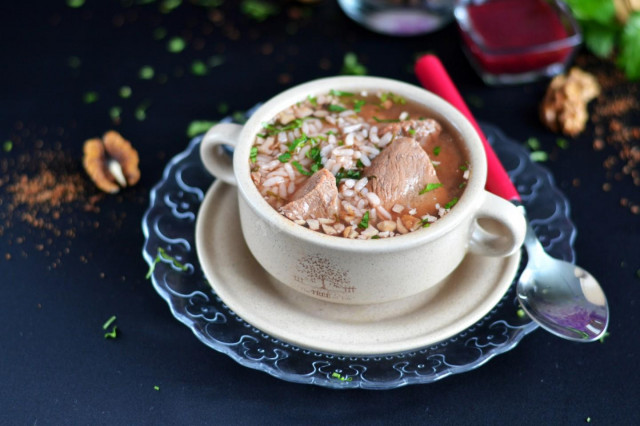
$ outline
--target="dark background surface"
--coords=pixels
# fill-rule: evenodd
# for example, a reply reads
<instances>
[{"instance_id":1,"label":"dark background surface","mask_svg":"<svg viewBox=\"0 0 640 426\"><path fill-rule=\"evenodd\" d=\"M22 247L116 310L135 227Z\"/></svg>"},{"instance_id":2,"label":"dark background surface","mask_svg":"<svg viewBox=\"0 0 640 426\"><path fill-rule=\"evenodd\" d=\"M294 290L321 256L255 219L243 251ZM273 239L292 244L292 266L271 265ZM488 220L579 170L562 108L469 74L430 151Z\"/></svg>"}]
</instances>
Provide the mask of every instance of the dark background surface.
<instances>
[{"instance_id":1,"label":"dark background surface","mask_svg":"<svg viewBox=\"0 0 640 426\"><path fill-rule=\"evenodd\" d=\"M484 86L464 57L453 24L434 34L412 38L391 38L369 32L346 18L335 2L326 0L309 7L296 2L279 2L280 12L260 23L241 11L240 2L227 1L213 10L184 1L170 9L171 2L89 1L77 9L58 1L6 2L1 6L0 53L3 60L0 105L0 142L10 141L0 153L2 162L0 257L0 424L392 424L585 424L640 424L640 391L638 322L640 217L631 210L640 203L639 192L631 177L602 165L617 149L594 150L595 124L563 150L556 146L558 136L544 129L536 116L547 82L499 88ZM145 277L148 267L140 254L143 243L141 220L149 201L149 191L160 178L167 161L186 147L188 123L198 119L214 120L248 108L299 82L340 73L346 52L354 52L370 74L418 84L411 70L416 56L427 51L439 55L478 119L498 126L513 139L523 142L534 136L551 156L546 165L569 200L578 235L574 245L578 262L602 281L611 309L610 335L602 342L579 344L563 341L537 329L516 347L470 373L452 376L432 384L410 386L388 391L338 391L286 382L242 366L200 343L187 327L177 321ZM48 227L29 222L23 215L35 207L17 203L9 188L21 174L36 175L44 152L55 152L66 161L44 161L59 173L81 175L82 142L112 128L119 130L140 152L142 178L138 185L115 196L104 196L88 183L77 201L61 206L59 219L44 211L38 213ZM102 325L111 315L117 315L118 338L105 340ZM166 41L175 36L183 37L187 46L179 53L169 52ZM212 61L205 76L196 75L190 70L195 60ZM640 127L638 108L622 119L627 125ZM138 72L146 64L156 71L153 80L139 79ZM604 67L583 54L578 60L601 71ZM120 122L114 123L109 110L115 106L121 107ZM122 85L133 89L130 98L119 97ZM620 91L638 94L638 84L621 87ZM88 103L84 97L94 91L98 101Z\"/></svg>"}]
</instances>

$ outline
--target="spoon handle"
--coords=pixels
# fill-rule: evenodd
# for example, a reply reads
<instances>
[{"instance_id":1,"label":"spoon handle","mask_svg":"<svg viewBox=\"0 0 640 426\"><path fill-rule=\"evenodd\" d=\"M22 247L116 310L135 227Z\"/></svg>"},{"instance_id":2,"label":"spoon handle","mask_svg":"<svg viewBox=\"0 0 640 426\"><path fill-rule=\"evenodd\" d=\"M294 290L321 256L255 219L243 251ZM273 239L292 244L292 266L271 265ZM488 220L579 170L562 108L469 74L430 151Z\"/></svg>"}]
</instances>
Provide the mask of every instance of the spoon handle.
<instances>
[{"instance_id":1,"label":"spoon handle","mask_svg":"<svg viewBox=\"0 0 640 426\"><path fill-rule=\"evenodd\" d=\"M494 194L511 201L521 201L520 196L501 163L491 146L488 142L482 130L474 118L462 97L438 57L429 54L420 58L415 65L415 72L418 79L424 88L438 95L450 103L460 111L469 121L474 126L484 145L488 164L488 173L486 185L486 189Z\"/></svg>"}]
</instances>

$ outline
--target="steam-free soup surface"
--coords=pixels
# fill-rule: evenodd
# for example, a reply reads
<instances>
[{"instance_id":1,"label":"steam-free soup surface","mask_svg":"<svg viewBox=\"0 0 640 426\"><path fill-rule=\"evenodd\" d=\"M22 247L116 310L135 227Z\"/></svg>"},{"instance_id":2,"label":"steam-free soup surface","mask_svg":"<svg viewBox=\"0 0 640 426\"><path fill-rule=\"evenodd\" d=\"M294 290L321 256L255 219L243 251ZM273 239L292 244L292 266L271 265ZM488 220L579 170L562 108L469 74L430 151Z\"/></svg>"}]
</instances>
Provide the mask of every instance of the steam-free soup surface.
<instances>
[{"instance_id":1,"label":"steam-free soup surface","mask_svg":"<svg viewBox=\"0 0 640 426\"><path fill-rule=\"evenodd\" d=\"M263 197L277 211L302 226L330 235L363 239L385 238L407 233L429 226L453 207L463 192L470 173L470 167L465 157L459 133L430 110L389 92L347 92L333 90L327 94L307 98L281 112L268 123L263 123L263 130L255 139L250 155L251 177Z\"/></svg>"}]
</instances>

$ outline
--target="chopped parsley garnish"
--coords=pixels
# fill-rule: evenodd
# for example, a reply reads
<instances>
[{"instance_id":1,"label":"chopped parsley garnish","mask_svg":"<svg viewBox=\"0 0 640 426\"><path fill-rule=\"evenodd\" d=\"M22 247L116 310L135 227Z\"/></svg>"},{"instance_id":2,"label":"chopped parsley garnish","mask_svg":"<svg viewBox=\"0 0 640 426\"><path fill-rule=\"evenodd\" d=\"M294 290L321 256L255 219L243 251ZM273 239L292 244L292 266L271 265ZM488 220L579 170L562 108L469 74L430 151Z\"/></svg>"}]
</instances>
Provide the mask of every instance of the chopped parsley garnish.
<instances>
[{"instance_id":1,"label":"chopped parsley garnish","mask_svg":"<svg viewBox=\"0 0 640 426\"><path fill-rule=\"evenodd\" d=\"M531 137L527 139L526 143L527 147L528 147L533 151L539 150L541 146L540 142L537 138L533 137Z\"/></svg>"},{"instance_id":2,"label":"chopped parsley garnish","mask_svg":"<svg viewBox=\"0 0 640 426\"><path fill-rule=\"evenodd\" d=\"M445 205L444 207L447 209L451 209L458 201L458 199L459 198L455 197L453 199L446 204Z\"/></svg>"},{"instance_id":3,"label":"chopped parsley garnish","mask_svg":"<svg viewBox=\"0 0 640 426\"><path fill-rule=\"evenodd\" d=\"M569 147L569 143L567 139L563 138L559 138L556 140L556 144L559 148L564 149L568 149Z\"/></svg>"},{"instance_id":4,"label":"chopped parsley garnish","mask_svg":"<svg viewBox=\"0 0 640 426\"><path fill-rule=\"evenodd\" d=\"M341 112L346 110L346 108L340 105L335 104L331 104L328 106L328 110L332 112Z\"/></svg>"},{"instance_id":5,"label":"chopped parsley garnish","mask_svg":"<svg viewBox=\"0 0 640 426\"><path fill-rule=\"evenodd\" d=\"M436 146L435 148L434 146L433 153L436 157L437 156L440 154L441 150L441 146Z\"/></svg>"},{"instance_id":6,"label":"chopped parsley garnish","mask_svg":"<svg viewBox=\"0 0 640 426\"><path fill-rule=\"evenodd\" d=\"M354 103L353 110L356 112L361 112L361 111L362 106L367 102L364 100L359 100L355 102Z\"/></svg>"},{"instance_id":7,"label":"chopped parsley garnish","mask_svg":"<svg viewBox=\"0 0 640 426\"><path fill-rule=\"evenodd\" d=\"M311 167L311 171L315 173L317 171L323 167L320 148L316 146L314 146L307 152L305 156L313 161L313 163Z\"/></svg>"},{"instance_id":8,"label":"chopped parsley garnish","mask_svg":"<svg viewBox=\"0 0 640 426\"><path fill-rule=\"evenodd\" d=\"M379 123L389 123L400 122L400 120L398 119L381 119L375 116L373 116L374 121L378 122Z\"/></svg>"},{"instance_id":9,"label":"chopped parsley garnish","mask_svg":"<svg viewBox=\"0 0 640 426\"><path fill-rule=\"evenodd\" d=\"M548 160L548 155L546 152L542 151L535 151L530 153L530 157L531 161L536 162L544 162Z\"/></svg>"},{"instance_id":10,"label":"chopped parsley garnish","mask_svg":"<svg viewBox=\"0 0 640 426\"><path fill-rule=\"evenodd\" d=\"M307 98L307 99L311 105L316 106L318 105L317 101L317 97L313 97L309 95Z\"/></svg>"},{"instance_id":11,"label":"chopped parsley garnish","mask_svg":"<svg viewBox=\"0 0 640 426\"><path fill-rule=\"evenodd\" d=\"M303 166L297 161L293 161L291 164L302 174L307 176L311 176L313 174L306 170L305 170Z\"/></svg>"},{"instance_id":12,"label":"chopped parsley garnish","mask_svg":"<svg viewBox=\"0 0 640 426\"><path fill-rule=\"evenodd\" d=\"M409 129L408 132L411 136L415 136L416 132L416 130L414 129Z\"/></svg>"},{"instance_id":13,"label":"chopped parsley garnish","mask_svg":"<svg viewBox=\"0 0 640 426\"><path fill-rule=\"evenodd\" d=\"M182 271L186 271L188 268L188 266L181 263L176 259L168 254L162 247L158 247L158 249L156 257L150 266L145 278L149 279L153 273L157 264L164 260L169 261L173 267L180 269Z\"/></svg>"},{"instance_id":14,"label":"chopped parsley garnish","mask_svg":"<svg viewBox=\"0 0 640 426\"><path fill-rule=\"evenodd\" d=\"M199 60L194 60L191 65L190 70L193 75L199 76L203 76L207 74L208 70L207 66L203 61Z\"/></svg>"},{"instance_id":15,"label":"chopped parsley garnish","mask_svg":"<svg viewBox=\"0 0 640 426\"><path fill-rule=\"evenodd\" d=\"M350 92L340 91L332 89L331 89L329 93L331 95L340 97L343 96L354 96L355 94Z\"/></svg>"},{"instance_id":16,"label":"chopped parsley garnish","mask_svg":"<svg viewBox=\"0 0 640 426\"><path fill-rule=\"evenodd\" d=\"M159 391L160 389L160 387L156 385L155 387L154 385L154 390Z\"/></svg>"},{"instance_id":17,"label":"chopped parsley garnish","mask_svg":"<svg viewBox=\"0 0 640 426\"><path fill-rule=\"evenodd\" d=\"M117 336L117 326L113 325L112 329L104 334L104 338L116 338ZM103 330L107 330L115 321L117 316L113 315L102 325Z\"/></svg>"},{"instance_id":18,"label":"chopped parsley garnish","mask_svg":"<svg viewBox=\"0 0 640 426\"><path fill-rule=\"evenodd\" d=\"M257 159L258 152L258 148L254 146L254 147L251 148L250 153L250 159L251 163L255 163Z\"/></svg>"},{"instance_id":19,"label":"chopped parsley garnish","mask_svg":"<svg viewBox=\"0 0 640 426\"><path fill-rule=\"evenodd\" d=\"M466 164L464 165L459 166L459 170L464 171L465 171L469 170L468 166Z\"/></svg>"},{"instance_id":20,"label":"chopped parsley garnish","mask_svg":"<svg viewBox=\"0 0 640 426\"><path fill-rule=\"evenodd\" d=\"M98 93L94 91L91 91L84 93L83 98L84 103L89 104L94 103L98 101L99 97Z\"/></svg>"},{"instance_id":21,"label":"chopped parsley garnish","mask_svg":"<svg viewBox=\"0 0 640 426\"><path fill-rule=\"evenodd\" d=\"M6 152L10 152L13 148L13 142L10 140L8 140L3 143L3 151Z\"/></svg>"},{"instance_id":22,"label":"chopped parsley garnish","mask_svg":"<svg viewBox=\"0 0 640 426\"><path fill-rule=\"evenodd\" d=\"M428 183L419 193L419 195L422 195L426 193L434 190L439 188L443 186L443 184L441 183Z\"/></svg>"},{"instance_id":23,"label":"chopped parsley garnish","mask_svg":"<svg viewBox=\"0 0 640 426\"><path fill-rule=\"evenodd\" d=\"M286 125L279 127L275 125L267 123L263 123L262 125L266 132L257 136L264 137L295 129L302 127L303 119L296 119Z\"/></svg>"},{"instance_id":24,"label":"chopped parsley garnish","mask_svg":"<svg viewBox=\"0 0 640 426\"><path fill-rule=\"evenodd\" d=\"M358 228L364 229L368 228L369 224L369 211L366 211L362 217L362 218L359 224L358 223Z\"/></svg>"},{"instance_id":25,"label":"chopped parsley garnish","mask_svg":"<svg viewBox=\"0 0 640 426\"><path fill-rule=\"evenodd\" d=\"M309 140L309 138L304 134L298 138L294 139L289 146L289 152L293 152L297 148Z\"/></svg>"},{"instance_id":26,"label":"chopped parsley garnish","mask_svg":"<svg viewBox=\"0 0 640 426\"><path fill-rule=\"evenodd\" d=\"M271 16L278 14L279 8L275 5L270 2L263 0L243 0L241 7L242 13L259 22L261 22L265 20Z\"/></svg>"},{"instance_id":27,"label":"chopped parsley garnish","mask_svg":"<svg viewBox=\"0 0 640 426\"><path fill-rule=\"evenodd\" d=\"M382 103L387 102L385 101L390 100L394 103L403 105L406 104L406 99L402 97L391 92L387 92L387 93L382 94L380 98Z\"/></svg>"},{"instance_id":28,"label":"chopped parsley garnish","mask_svg":"<svg viewBox=\"0 0 640 426\"><path fill-rule=\"evenodd\" d=\"M278 160L283 163L284 163L288 162L291 158L291 154L290 152L286 152L278 156Z\"/></svg>"},{"instance_id":29,"label":"chopped parsley garnish","mask_svg":"<svg viewBox=\"0 0 640 426\"><path fill-rule=\"evenodd\" d=\"M380 239L380 236L378 235L374 235L369 239Z\"/></svg>"},{"instance_id":30,"label":"chopped parsley garnish","mask_svg":"<svg viewBox=\"0 0 640 426\"><path fill-rule=\"evenodd\" d=\"M461 182L458 186L458 188L464 188L467 184L467 182L465 181L463 182Z\"/></svg>"},{"instance_id":31,"label":"chopped parsley garnish","mask_svg":"<svg viewBox=\"0 0 640 426\"><path fill-rule=\"evenodd\" d=\"M131 87L127 86L121 86L118 93L120 97L125 99L131 97L132 91Z\"/></svg>"},{"instance_id":32,"label":"chopped parsley garnish","mask_svg":"<svg viewBox=\"0 0 640 426\"><path fill-rule=\"evenodd\" d=\"M352 179L360 179L362 176L362 171L358 169L352 169L346 170L342 167L335 176L336 178L336 183L338 183L343 179L351 178Z\"/></svg>"},{"instance_id":33,"label":"chopped parsley garnish","mask_svg":"<svg viewBox=\"0 0 640 426\"><path fill-rule=\"evenodd\" d=\"M431 224L432 223L427 220L429 219L422 219L421 222L423 228L431 227L430 226Z\"/></svg>"}]
</instances>

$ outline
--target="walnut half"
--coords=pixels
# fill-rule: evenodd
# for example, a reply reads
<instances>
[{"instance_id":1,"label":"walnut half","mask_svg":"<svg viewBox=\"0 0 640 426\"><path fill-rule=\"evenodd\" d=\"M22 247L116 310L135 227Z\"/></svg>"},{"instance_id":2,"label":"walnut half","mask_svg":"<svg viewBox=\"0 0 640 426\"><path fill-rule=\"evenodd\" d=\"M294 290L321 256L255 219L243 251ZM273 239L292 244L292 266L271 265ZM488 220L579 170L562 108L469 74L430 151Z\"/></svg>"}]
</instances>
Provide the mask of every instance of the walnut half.
<instances>
[{"instance_id":1,"label":"walnut half","mask_svg":"<svg viewBox=\"0 0 640 426\"><path fill-rule=\"evenodd\" d=\"M86 140L83 149L83 165L87 173L98 188L105 192L116 193L123 187L135 185L140 180L139 157L137 152L130 143L126 140L116 131L107 131L101 139L97 138Z\"/></svg>"},{"instance_id":2,"label":"walnut half","mask_svg":"<svg viewBox=\"0 0 640 426\"><path fill-rule=\"evenodd\" d=\"M587 104L600 94L600 86L594 76L577 68L572 68L568 75L561 74L553 78L540 105L540 117L542 121L550 130L572 136L576 136L584 130L588 117Z\"/></svg>"}]
</instances>

